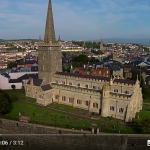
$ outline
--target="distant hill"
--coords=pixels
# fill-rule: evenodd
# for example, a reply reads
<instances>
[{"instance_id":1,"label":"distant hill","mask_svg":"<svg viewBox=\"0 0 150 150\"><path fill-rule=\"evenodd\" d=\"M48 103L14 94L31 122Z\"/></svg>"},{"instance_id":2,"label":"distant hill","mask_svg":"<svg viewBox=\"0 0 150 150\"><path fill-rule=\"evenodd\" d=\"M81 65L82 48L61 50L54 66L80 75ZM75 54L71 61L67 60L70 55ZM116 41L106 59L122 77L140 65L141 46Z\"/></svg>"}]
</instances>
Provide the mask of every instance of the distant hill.
<instances>
[{"instance_id":1,"label":"distant hill","mask_svg":"<svg viewBox=\"0 0 150 150\"><path fill-rule=\"evenodd\" d=\"M138 44L148 46L150 46L150 39L149 38L137 39L131 39L117 38L105 38L104 37L103 42L112 43L123 43L128 44L126 43L134 44ZM95 42L93 41L98 42L101 40L91 40L91 41Z\"/></svg>"},{"instance_id":2,"label":"distant hill","mask_svg":"<svg viewBox=\"0 0 150 150\"><path fill-rule=\"evenodd\" d=\"M10 42L14 41L27 42L35 42L39 40L37 39L0 39L0 42Z\"/></svg>"}]
</instances>

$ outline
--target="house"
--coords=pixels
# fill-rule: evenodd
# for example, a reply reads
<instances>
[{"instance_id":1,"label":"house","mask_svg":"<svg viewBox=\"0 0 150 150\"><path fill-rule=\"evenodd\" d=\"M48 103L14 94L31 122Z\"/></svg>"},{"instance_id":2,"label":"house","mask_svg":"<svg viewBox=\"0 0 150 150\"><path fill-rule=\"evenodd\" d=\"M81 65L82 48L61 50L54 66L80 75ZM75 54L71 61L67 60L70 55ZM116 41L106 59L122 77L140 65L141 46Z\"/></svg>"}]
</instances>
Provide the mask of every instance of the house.
<instances>
[{"instance_id":1,"label":"house","mask_svg":"<svg viewBox=\"0 0 150 150\"><path fill-rule=\"evenodd\" d=\"M106 67L106 69L102 68L98 69L91 69L90 73L91 71L90 75L94 76L107 77L111 77L111 69L107 69Z\"/></svg>"},{"instance_id":2,"label":"house","mask_svg":"<svg viewBox=\"0 0 150 150\"><path fill-rule=\"evenodd\" d=\"M7 89L12 89L12 85L15 85L15 89L21 89L25 86L23 85L28 82L30 77L37 78L38 78L38 74L24 74L24 75L20 77L15 79L11 79L9 75L0 75L0 89L4 89L2 90Z\"/></svg>"},{"instance_id":3,"label":"house","mask_svg":"<svg viewBox=\"0 0 150 150\"><path fill-rule=\"evenodd\" d=\"M27 57L22 60L24 61L20 61L17 65L18 69L20 67L28 67L37 66L38 65L38 61L37 58L38 60L37 56L34 60L33 57L29 56L31 57Z\"/></svg>"},{"instance_id":4,"label":"house","mask_svg":"<svg viewBox=\"0 0 150 150\"><path fill-rule=\"evenodd\" d=\"M102 62L90 62L87 64L87 68L94 68L92 69L96 68L95 69L99 68L103 68L104 67L104 63Z\"/></svg>"},{"instance_id":5,"label":"house","mask_svg":"<svg viewBox=\"0 0 150 150\"><path fill-rule=\"evenodd\" d=\"M132 78L132 74L130 66L129 68L124 68L123 71L124 71L123 74L124 78L127 79L131 79Z\"/></svg>"},{"instance_id":6,"label":"house","mask_svg":"<svg viewBox=\"0 0 150 150\"><path fill-rule=\"evenodd\" d=\"M82 67L77 67L79 68L73 68L71 72L70 70L71 73L76 73L84 75L86 75L91 74L89 73L91 72L87 71L88 70Z\"/></svg>"}]
</instances>

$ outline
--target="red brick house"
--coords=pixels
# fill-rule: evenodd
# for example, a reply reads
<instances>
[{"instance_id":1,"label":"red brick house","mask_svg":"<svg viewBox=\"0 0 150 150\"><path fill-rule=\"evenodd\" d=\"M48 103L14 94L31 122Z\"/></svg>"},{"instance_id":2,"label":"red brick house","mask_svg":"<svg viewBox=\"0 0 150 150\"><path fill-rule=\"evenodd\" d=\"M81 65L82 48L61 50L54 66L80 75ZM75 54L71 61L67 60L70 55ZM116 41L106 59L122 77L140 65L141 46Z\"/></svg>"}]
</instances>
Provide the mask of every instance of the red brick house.
<instances>
[{"instance_id":1,"label":"red brick house","mask_svg":"<svg viewBox=\"0 0 150 150\"><path fill-rule=\"evenodd\" d=\"M94 76L107 77L109 77L110 79L111 75L111 70L109 69L91 69L91 75Z\"/></svg>"}]
</instances>

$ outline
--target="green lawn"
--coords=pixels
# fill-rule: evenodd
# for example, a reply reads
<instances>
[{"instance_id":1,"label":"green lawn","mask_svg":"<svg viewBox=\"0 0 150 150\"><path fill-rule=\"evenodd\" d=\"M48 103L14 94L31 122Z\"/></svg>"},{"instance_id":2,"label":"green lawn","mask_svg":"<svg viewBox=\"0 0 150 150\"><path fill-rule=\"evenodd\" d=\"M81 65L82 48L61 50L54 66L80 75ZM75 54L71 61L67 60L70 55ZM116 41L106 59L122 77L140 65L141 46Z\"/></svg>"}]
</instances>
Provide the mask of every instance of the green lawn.
<instances>
[{"instance_id":1,"label":"green lawn","mask_svg":"<svg viewBox=\"0 0 150 150\"><path fill-rule=\"evenodd\" d=\"M5 92L9 94L10 97L15 95L16 96L17 96L19 100L22 100L27 101L33 103L37 102L36 101L36 99L27 97L25 95L25 90L23 89L16 89L14 90L5 90Z\"/></svg>"},{"instance_id":2,"label":"green lawn","mask_svg":"<svg viewBox=\"0 0 150 150\"><path fill-rule=\"evenodd\" d=\"M32 105L22 103L18 101L15 102L13 102L13 107L12 112L4 116L5 117L9 119L15 120L19 120L19 115L18 117L19 112L23 115L31 118L31 123L35 123L44 125L61 127L63 128L67 128L82 129L91 130L91 128L92 124L96 124L98 128L101 126L101 121L106 121L105 124L108 121L113 123L114 122L120 124L126 124L126 123L120 120L112 118L106 117L99 117L99 120L88 121L85 119L83 119L71 116L68 120L65 114L56 113L53 111L42 108L35 106L30 106ZM90 117L92 115L88 111L60 104L51 104L49 107L72 113L78 114L79 115L86 116ZM109 124L110 125L106 125L103 132L114 133L118 133L120 130L120 133L139 133L139 131L135 130L131 127L117 126L116 125L114 130L114 126ZM14 95L18 96L19 99L22 100L34 103L36 102L36 99L33 99L25 96L25 92L24 89L19 90L15 89L17 90L5 90L10 96ZM134 122L140 124L141 120L146 116L150 116L150 111L145 110L150 108L150 106L143 105L143 109L140 113L139 115L139 119L135 119Z\"/></svg>"},{"instance_id":3,"label":"green lawn","mask_svg":"<svg viewBox=\"0 0 150 150\"><path fill-rule=\"evenodd\" d=\"M139 131L134 129L135 128L125 126L113 125L108 125L110 124L106 125L105 130L104 128L104 132L114 133L127 134L139 134L140 132Z\"/></svg>"},{"instance_id":4,"label":"green lawn","mask_svg":"<svg viewBox=\"0 0 150 150\"><path fill-rule=\"evenodd\" d=\"M13 102L13 107L10 113L4 116L3 117L7 119L15 120L19 120L19 112L23 115L31 118L31 123L35 123L43 125L60 127L63 128L68 128L72 129L72 128L80 130L81 129L85 130L89 130L91 131L92 124L96 124L99 129L101 126L101 122L100 120L96 121L96 120L91 121L84 119L79 118L77 117L69 116L69 119L66 115L58 113L57 113L53 111L38 107L39 106L34 106L27 104L21 103L23 102L15 101L17 102ZM114 128L114 125L107 124L103 130L102 132L113 133L119 133L120 130L120 133L126 133L124 134L131 133L140 133L131 127L126 127L117 125L116 124ZM148 108L146 107L144 106L144 108ZM109 119L104 118L107 120Z\"/></svg>"},{"instance_id":5,"label":"green lawn","mask_svg":"<svg viewBox=\"0 0 150 150\"><path fill-rule=\"evenodd\" d=\"M55 109L59 109L60 110L69 112L74 113L75 111L75 109L69 106L59 104L53 103L55 104L52 104L48 107L51 107Z\"/></svg>"},{"instance_id":6,"label":"green lawn","mask_svg":"<svg viewBox=\"0 0 150 150\"><path fill-rule=\"evenodd\" d=\"M150 99L143 99L143 102L146 103L150 103Z\"/></svg>"},{"instance_id":7,"label":"green lawn","mask_svg":"<svg viewBox=\"0 0 150 150\"><path fill-rule=\"evenodd\" d=\"M3 116L4 118L14 120L19 120L19 113L23 114L22 115L30 117L31 121L31 123L35 123L43 125L53 126L65 128L83 129L81 125L85 124L85 129L90 130L90 128L91 124L84 120L76 122L72 121L72 119L70 120L67 119L66 115L54 112L50 110L46 110L43 108L38 107L36 106L32 106L28 104L25 104L17 101L12 103L13 104L13 108L9 114ZM79 120L79 118L76 119Z\"/></svg>"},{"instance_id":8,"label":"green lawn","mask_svg":"<svg viewBox=\"0 0 150 150\"><path fill-rule=\"evenodd\" d=\"M68 106L60 104L54 103L55 104L51 104L49 107L60 110L68 112L77 114L90 117L91 115L91 113L86 110L75 108L71 107L73 106Z\"/></svg>"}]
</instances>

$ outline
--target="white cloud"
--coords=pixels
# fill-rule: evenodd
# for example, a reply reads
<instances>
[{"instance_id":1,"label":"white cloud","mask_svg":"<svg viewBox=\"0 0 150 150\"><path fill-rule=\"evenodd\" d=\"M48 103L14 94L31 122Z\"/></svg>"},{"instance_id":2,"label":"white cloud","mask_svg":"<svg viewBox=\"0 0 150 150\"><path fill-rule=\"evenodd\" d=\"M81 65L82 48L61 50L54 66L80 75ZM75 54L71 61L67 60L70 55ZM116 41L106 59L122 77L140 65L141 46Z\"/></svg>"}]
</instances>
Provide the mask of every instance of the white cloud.
<instances>
[{"instance_id":1,"label":"white cloud","mask_svg":"<svg viewBox=\"0 0 150 150\"><path fill-rule=\"evenodd\" d=\"M54 22L57 38L60 33L62 38L69 40L76 39L91 39L95 38L106 37L129 36L136 33L137 32L139 27L133 27L131 26L130 21L134 20L135 26L141 24L138 13L139 10L146 11L150 11L150 6L145 4L144 3L140 5L137 3L132 4L132 0L127 0L123 1L119 0L83 0L81 1L83 5L79 3L74 4L73 1L62 1L60 2L52 0L54 18ZM44 31L46 19L47 8L47 4L48 0L43 0L43 3L24 2L22 1L16 2L15 7L18 10L10 9L11 3L3 0L3 6L0 5L0 26L7 28L10 32L12 29L16 31L16 35L11 34L11 39L14 35L15 38L20 38L24 37L24 35L28 38L33 37L31 38L36 38L40 34L44 37ZM120 30L123 28L129 26L132 28L125 30ZM4 32L3 28L0 28L0 34ZM146 30L142 30L144 35L148 32ZM86 6L90 4L90 8ZM127 12L131 12L128 15ZM123 21L127 19L127 22ZM136 32L133 29L136 28ZM150 29L148 26L147 29Z\"/></svg>"}]
</instances>

